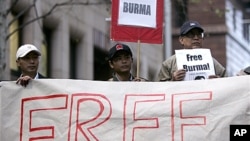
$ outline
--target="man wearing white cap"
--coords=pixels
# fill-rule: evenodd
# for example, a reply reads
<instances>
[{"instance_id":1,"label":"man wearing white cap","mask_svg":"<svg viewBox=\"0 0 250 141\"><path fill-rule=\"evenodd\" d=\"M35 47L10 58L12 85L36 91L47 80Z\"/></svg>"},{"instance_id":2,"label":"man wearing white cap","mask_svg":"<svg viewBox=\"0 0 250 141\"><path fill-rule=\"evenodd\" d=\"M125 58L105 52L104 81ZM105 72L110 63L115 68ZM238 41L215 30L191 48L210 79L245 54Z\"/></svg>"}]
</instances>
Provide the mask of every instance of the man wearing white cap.
<instances>
[{"instance_id":1,"label":"man wearing white cap","mask_svg":"<svg viewBox=\"0 0 250 141\"><path fill-rule=\"evenodd\" d=\"M16 56L16 62L18 67L20 67L22 75L17 79L17 84L22 84L20 85L25 86L28 84L29 80L34 79L44 78L42 75L37 72L39 64L39 56L41 56L41 53L34 45L30 44L24 44L26 45L22 45L17 51Z\"/></svg>"}]
</instances>

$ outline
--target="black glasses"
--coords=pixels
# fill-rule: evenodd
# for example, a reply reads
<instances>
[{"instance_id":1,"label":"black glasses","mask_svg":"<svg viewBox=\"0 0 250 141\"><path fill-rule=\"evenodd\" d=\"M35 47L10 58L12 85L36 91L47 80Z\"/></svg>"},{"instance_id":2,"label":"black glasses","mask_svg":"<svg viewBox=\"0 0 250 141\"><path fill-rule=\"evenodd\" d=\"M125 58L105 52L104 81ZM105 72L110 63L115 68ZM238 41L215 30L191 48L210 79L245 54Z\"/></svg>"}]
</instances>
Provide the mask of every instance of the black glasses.
<instances>
[{"instance_id":1,"label":"black glasses","mask_svg":"<svg viewBox=\"0 0 250 141\"><path fill-rule=\"evenodd\" d=\"M205 36L204 35L203 33L196 33L190 32L181 36L184 36L190 38L194 38L196 36L200 39L201 39Z\"/></svg>"},{"instance_id":2,"label":"black glasses","mask_svg":"<svg viewBox=\"0 0 250 141\"><path fill-rule=\"evenodd\" d=\"M245 67L244 72L249 75L250 75L250 66L246 68Z\"/></svg>"}]
</instances>

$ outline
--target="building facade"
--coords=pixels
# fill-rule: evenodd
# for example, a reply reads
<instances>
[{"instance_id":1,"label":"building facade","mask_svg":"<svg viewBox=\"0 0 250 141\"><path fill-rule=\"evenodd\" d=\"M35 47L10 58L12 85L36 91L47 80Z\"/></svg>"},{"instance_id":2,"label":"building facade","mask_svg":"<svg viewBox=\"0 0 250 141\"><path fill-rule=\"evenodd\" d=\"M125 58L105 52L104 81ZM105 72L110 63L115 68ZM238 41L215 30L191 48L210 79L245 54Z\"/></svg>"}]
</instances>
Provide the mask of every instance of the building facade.
<instances>
[{"instance_id":1,"label":"building facade","mask_svg":"<svg viewBox=\"0 0 250 141\"><path fill-rule=\"evenodd\" d=\"M204 27L205 31L205 37L203 45L204 48L208 48L211 50L212 56L218 60L227 70L228 76L234 76L243 68L250 65L249 59L250 59L250 21L250 0L225 0L215 1L217 0L207 1L203 0L193 1L172 1L172 9L173 45L173 54L175 49L180 49L181 47L178 40L179 34L179 28L185 20L196 20Z\"/></svg>"},{"instance_id":2,"label":"building facade","mask_svg":"<svg viewBox=\"0 0 250 141\"><path fill-rule=\"evenodd\" d=\"M60 0L40 0L36 1L28 0L19 0L14 2L9 1L8 6L11 12L8 17L9 28L8 39L8 73L6 74L10 80L15 80L20 74L15 61L15 53L19 46L26 43L31 43L38 47L42 52L39 71L44 75L50 78L67 79L106 80L113 74L108 65L107 56L108 51L116 42L110 40L110 22L106 19L111 17L111 0L93 0L86 2L81 0L75 1L63 2ZM187 20L198 20L205 30L204 48L210 48L212 54L227 70L229 76L233 76L241 69L250 65L250 21L249 23L250 15L250 0L223 0L219 1L191 0L187 1L169 0L171 3L171 32L165 31L164 35L171 34L172 45L169 48L165 42L163 45L149 44L126 43L132 48L134 62L132 72L135 76L137 73L137 66L139 66L139 75L152 81L156 81L161 64L167 57L164 52L170 48L172 55L175 49L181 49L178 39L180 26ZM137 46L141 47L138 57Z\"/></svg>"},{"instance_id":3,"label":"building facade","mask_svg":"<svg viewBox=\"0 0 250 141\"><path fill-rule=\"evenodd\" d=\"M235 75L236 72L239 72L240 69L245 68L250 65L250 13L250 0L231 1L227 0L226 5L227 9L229 9L227 13L226 14L226 26L228 27L228 31L226 37L226 51L227 57L226 55L227 64L226 66L230 75Z\"/></svg>"},{"instance_id":4,"label":"building facade","mask_svg":"<svg viewBox=\"0 0 250 141\"><path fill-rule=\"evenodd\" d=\"M93 0L86 2L81 0L77 1L62 2L61 0L41 0L37 1L27 0L20 0L16 3L9 3L9 7L11 7L11 14L9 17L9 22L11 22L9 33L10 35L8 40L9 48L10 79L15 80L20 74L19 70L16 66L15 59L15 53L19 46L26 43L31 43L38 47L42 52L39 71L48 78L69 79L100 80L107 80L111 77L112 73L108 65L107 57L108 51L116 42L114 41L110 41L110 21L106 20L107 18L111 17L111 0ZM161 60L162 62L162 54L159 54L163 49L162 45L158 45L140 44L140 58L137 57L137 43L125 43L130 46L133 52L133 57L134 61L132 73L135 75L137 74L137 65L140 64L139 75L152 81L156 80ZM138 58L140 60L138 64L137 63Z\"/></svg>"}]
</instances>

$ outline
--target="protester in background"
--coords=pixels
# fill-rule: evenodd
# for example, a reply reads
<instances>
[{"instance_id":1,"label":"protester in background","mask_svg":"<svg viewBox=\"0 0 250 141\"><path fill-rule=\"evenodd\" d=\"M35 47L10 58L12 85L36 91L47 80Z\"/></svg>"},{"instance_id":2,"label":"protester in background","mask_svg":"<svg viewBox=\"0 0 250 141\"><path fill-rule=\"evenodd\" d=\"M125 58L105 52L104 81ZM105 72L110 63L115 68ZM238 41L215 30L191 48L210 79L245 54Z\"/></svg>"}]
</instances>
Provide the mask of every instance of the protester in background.
<instances>
[{"instance_id":1,"label":"protester in background","mask_svg":"<svg viewBox=\"0 0 250 141\"><path fill-rule=\"evenodd\" d=\"M41 56L41 53L34 45L30 44L27 44L20 46L16 53L16 62L18 67L20 68L21 72L21 76L18 78L16 83L26 87L30 80L33 79L37 79L44 78L44 76L43 76L37 71L39 66L39 56Z\"/></svg>"},{"instance_id":2,"label":"protester in background","mask_svg":"<svg viewBox=\"0 0 250 141\"><path fill-rule=\"evenodd\" d=\"M108 59L110 67L113 69L113 77L108 80L110 81L146 81L146 79L135 77L131 74L131 68L133 61L132 53L128 45L117 43L119 44L114 45L109 51L109 57Z\"/></svg>"},{"instance_id":3,"label":"protester in background","mask_svg":"<svg viewBox=\"0 0 250 141\"><path fill-rule=\"evenodd\" d=\"M201 26L197 21L187 21L181 26L179 40L180 44L182 45L184 49L189 49L202 48L202 44L204 37L204 30ZM180 69L178 70L176 62L176 57L177 56L173 55L162 63L162 66L158 75L159 81L182 81L184 78L186 73L185 69ZM215 70L215 75L212 75L208 77L210 78L226 77L226 71L224 67L215 59L213 57L213 61Z\"/></svg>"},{"instance_id":4,"label":"protester in background","mask_svg":"<svg viewBox=\"0 0 250 141\"><path fill-rule=\"evenodd\" d=\"M241 71L237 73L237 76L246 75L250 75L250 66L246 67L245 69L239 70Z\"/></svg>"}]
</instances>

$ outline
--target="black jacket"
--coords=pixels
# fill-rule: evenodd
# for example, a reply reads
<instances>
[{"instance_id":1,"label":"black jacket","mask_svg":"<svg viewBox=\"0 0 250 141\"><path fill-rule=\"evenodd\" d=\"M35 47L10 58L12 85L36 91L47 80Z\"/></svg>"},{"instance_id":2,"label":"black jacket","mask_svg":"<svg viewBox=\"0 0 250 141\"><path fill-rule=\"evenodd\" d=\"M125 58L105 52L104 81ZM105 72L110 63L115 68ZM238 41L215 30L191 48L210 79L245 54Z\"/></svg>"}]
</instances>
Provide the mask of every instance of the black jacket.
<instances>
[{"instance_id":1,"label":"black jacket","mask_svg":"<svg viewBox=\"0 0 250 141\"><path fill-rule=\"evenodd\" d=\"M46 77L39 73L38 74L38 79L42 79L46 78Z\"/></svg>"}]
</instances>

